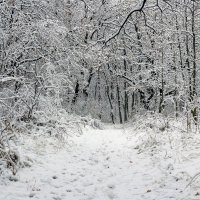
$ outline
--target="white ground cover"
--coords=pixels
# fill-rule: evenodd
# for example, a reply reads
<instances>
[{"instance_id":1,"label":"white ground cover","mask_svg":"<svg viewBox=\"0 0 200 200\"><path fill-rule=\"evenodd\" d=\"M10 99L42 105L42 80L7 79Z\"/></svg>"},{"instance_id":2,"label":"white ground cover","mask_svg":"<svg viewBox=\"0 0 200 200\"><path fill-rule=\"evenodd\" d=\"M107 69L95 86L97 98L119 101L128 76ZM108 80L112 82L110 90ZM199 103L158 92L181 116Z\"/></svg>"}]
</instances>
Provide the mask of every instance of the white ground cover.
<instances>
[{"instance_id":1,"label":"white ground cover","mask_svg":"<svg viewBox=\"0 0 200 200\"><path fill-rule=\"evenodd\" d=\"M20 169L16 176L4 177L0 178L0 200L26 200L30 199L49 200L109 200L113 199L120 200L170 200L168 199L181 200L200 199L200 177L193 180L192 179L200 170L200 138L198 134L189 134L177 128L174 128L173 124L169 124L169 128L165 128L160 121L158 123L154 120L147 123L139 122L126 128L122 127L106 126L101 130L87 127L82 135L73 137L70 143L63 148L59 148L59 143L50 138L39 137L30 139L24 142L24 146L21 150L20 154L27 154L28 160L31 166Z\"/></svg>"}]
</instances>

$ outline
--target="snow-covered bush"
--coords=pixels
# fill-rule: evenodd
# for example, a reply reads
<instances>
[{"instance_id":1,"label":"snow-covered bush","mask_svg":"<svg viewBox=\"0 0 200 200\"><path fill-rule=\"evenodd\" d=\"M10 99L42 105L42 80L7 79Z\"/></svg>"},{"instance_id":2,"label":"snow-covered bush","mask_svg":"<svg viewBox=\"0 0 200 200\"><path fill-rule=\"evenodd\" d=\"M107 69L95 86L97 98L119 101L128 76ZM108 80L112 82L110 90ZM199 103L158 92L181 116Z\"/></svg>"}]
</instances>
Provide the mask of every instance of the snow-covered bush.
<instances>
[{"instance_id":1,"label":"snow-covered bush","mask_svg":"<svg viewBox=\"0 0 200 200\"><path fill-rule=\"evenodd\" d=\"M9 168L10 168L13 174L16 174L20 162L20 158L17 152L12 149L13 142L16 138L16 134L15 129L9 120L5 120L3 125L1 122L0 142L0 161L1 161L3 166Z\"/></svg>"},{"instance_id":2,"label":"snow-covered bush","mask_svg":"<svg viewBox=\"0 0 200 200\"><path fill-rule=\"evenodd\" d=\"M62 141L64 137L80 131L79 125L76 124L76 120L71 119L71 117L65 117L65 123L59 121L60 111L62 108L63 95L68 91L72 91L70 78L69 63L73 64L75 56L75 50L68 47L73 46L70 29L70 5L65 1L34 1L29 0L25 1L19 0L14 1L4 1L0 2L0 161L4 160L11 166L18 165L19 156L14 152L13 148L18 141L22 134L32 134L35 127L47 129L53 128L49 131L49 135L54 135ZM46 115L48 116L44 123L40 119ZM50 115L54 116L56 119L51 119ZM44 113L39 117L39 112Z\"/></svg>"}]
</instances>

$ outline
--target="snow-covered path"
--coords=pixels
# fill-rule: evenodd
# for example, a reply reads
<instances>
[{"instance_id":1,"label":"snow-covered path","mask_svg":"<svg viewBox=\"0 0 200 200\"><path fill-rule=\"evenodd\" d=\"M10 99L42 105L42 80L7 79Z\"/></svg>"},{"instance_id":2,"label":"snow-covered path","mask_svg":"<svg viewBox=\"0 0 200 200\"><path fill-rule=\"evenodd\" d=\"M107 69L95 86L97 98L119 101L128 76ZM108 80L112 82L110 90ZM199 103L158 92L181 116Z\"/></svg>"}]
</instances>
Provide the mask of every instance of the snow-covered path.
<instances>
[{"instance_id":1,"label":"snow-covered path","mask_svg":"<svg viewBox=\"0 0 200 200\"><path fill-rule=\"evenodd\" d=\"M152 159L141 154L137 154L135 147L134 139L129 140L123 129L112 128L108 128L104 130L92 130L74 139L74 145L68 149L64 149L54 154L50 154L46 156L41 155L41 163L36 163L30 168L24 168L19 172L17 181L11 181L6 185L0 185L0 200L25 200L30 199L51 200L110 200L114 199L119 200L159 200L178 199L180 192L176 187L164 184L164 181L167 175L160 170L157 166L152 163Z\"/></svg>"}]
</instances>

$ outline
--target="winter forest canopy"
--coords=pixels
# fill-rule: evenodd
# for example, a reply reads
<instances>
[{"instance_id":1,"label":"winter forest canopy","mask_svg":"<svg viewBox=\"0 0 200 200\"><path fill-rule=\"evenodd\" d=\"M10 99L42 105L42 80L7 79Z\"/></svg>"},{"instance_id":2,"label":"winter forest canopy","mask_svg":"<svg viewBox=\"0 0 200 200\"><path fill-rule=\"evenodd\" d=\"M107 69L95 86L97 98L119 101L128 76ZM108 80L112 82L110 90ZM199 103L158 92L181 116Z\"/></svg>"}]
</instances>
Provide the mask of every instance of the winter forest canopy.
<instances>
[{"instance_id":1,"label":"winter forest canopy","mask_svg":"<svg viewBox=\"0 0 200 200\"><path fill-rule=\"evenodd\" d=\"M139 114L145 117L149 113L157 113L165 117L180 118L187 124L188 131L199 123L200 89L199 84L200 70L200 1L196 0L0 0L0 158L10 159L9 163L12 167L15 161L14 154L5 150L9 147L9 141L13 140L17 131L21 131L22 124L37 122L39 115L52 116L64 112L69 114L83 117L88 116L107 123L122 124L130 120Z\"/></svg>"},{"instance_id":2,"label":"winter forest canopy","mask_svg":"<svg viewBox=\"0 0 200 200\"><path fill-rule=\"evenodd\" d=\"M199 91L198 85L199 29L199 1L181 0L172 1L168 0L149 0L143 1L135 0L125 1L121 0L111 1L101 0L93 1L81 0L77 1L53 0L46 1L20 0L2 0L0 4L0 54L1 114L1 123L9 118L10 122L17 120L30 120L36 110L51 112L60 109L64 109L71 113L76 113L80 115L90 115L103 121L117 123L124 123L136 113L152 111L175 116L182 115L187 116L189 121L198 121Z\"/></svg>"}]
</instances>

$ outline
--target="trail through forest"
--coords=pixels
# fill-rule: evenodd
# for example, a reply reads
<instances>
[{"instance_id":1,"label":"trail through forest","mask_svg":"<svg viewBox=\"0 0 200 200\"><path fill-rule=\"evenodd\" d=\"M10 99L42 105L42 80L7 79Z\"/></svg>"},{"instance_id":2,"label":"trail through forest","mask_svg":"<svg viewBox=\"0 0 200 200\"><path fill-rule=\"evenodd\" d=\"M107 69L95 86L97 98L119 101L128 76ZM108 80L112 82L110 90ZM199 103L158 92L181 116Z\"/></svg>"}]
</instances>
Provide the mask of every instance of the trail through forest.
<instances>
[{"instance_id":1,"label":"trail through forest","mask_svg":"<svg viewBox=\"0 0 200 200\"><path fill-rule=\"evenodd\" d=\"M184 199L184 190L186 184L173 178L171 171L170 166L165 169L161 167L160 163L142 153L138 153L136 145L136 138L128 136L125 129L121 128L108 127L102 130L93 129L85 131L83 135L74 138L71 147L60 150L55 153L49 153L48 155L38 154L38 161L33 167L21 169L18 174L17 178L4 184L0 184L0 200L25 200L30 199L51 200L109 200L113 199L120 200L155 200Z\"/></svg>"}]
</instances>

